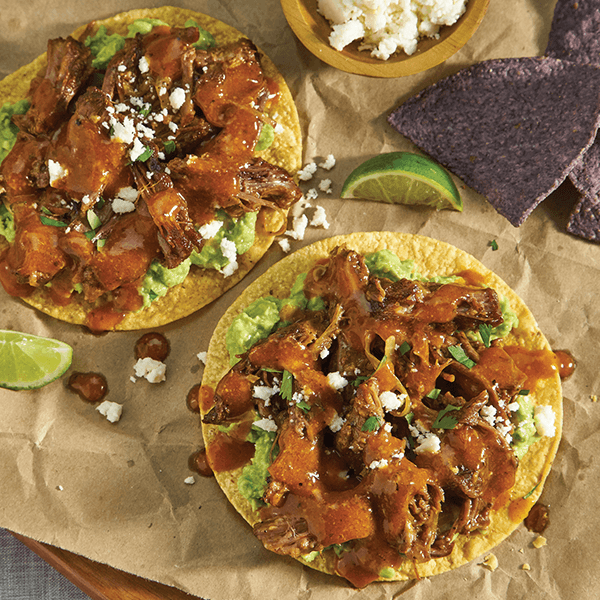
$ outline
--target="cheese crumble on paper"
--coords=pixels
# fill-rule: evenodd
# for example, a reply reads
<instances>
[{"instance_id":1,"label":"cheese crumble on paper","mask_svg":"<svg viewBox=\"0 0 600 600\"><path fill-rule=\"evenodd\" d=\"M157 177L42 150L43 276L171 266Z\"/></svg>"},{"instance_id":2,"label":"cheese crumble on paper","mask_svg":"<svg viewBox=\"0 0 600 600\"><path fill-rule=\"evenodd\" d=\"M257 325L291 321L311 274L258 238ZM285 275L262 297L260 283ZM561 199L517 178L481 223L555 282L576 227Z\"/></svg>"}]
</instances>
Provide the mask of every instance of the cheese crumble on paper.
<instances>
[{"instance_id":1,"label":"cheese crumble on paper","mask_svg":"<svg viewBox=\"0 0 600 600\"><path fill-rule=\"evenodd\" d=\"M96 410L101 414L106 417L106 419L112 423L119 422L122 412L123 406L120 404L106 400L96 407Z\"/></svg>"},{"instance_id":2,"label":"cheese crumble on paper","mask_svg":"<svg viewBox=\"0 0 600 600\"><path fill-rule=\"evenodd\" d=\"M134 370L137 377L144 377L151 383L158 383L164 381L166 378L166 364L148 357L147 358L139 359L134 366Z\"/></svg>"}]
</instances>

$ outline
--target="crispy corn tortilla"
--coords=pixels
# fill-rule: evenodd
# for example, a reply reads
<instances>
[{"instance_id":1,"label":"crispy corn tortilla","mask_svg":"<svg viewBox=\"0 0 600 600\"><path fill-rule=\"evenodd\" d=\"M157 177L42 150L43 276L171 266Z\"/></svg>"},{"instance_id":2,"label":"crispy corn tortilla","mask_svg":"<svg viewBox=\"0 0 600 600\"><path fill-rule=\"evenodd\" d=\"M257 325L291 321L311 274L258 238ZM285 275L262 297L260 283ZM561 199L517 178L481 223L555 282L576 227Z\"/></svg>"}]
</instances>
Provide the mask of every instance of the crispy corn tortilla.
<instances>
[{"instance_id":1,"label":"crispy corn tortilla","mask_svg":"<svg viewBox=\"0 0 600 600\"><path fill-rule=\"evenodd\" d=\"M315 261L327 257L332 249L340 244L364 254L387 248L399 256L400 260L413 259L418 272L426 278L451 275L467 270L473 271L484 278L485 285L494 288L499 294L507 297L519 320L519 326L505 338L507 344L519 345L532 350L543 349L550 350L549 343L539 329L531 312L519 297L505 282L472 256L453 246L424 236L387 232L371 232L338 236L320 241L304 248L284 258L251 284L226 312L216 327L209 346L202 384L214 388L229 369L229 355L225 345L225 335L232 321L244 308L257 299L270 294L282 298L286 298L298 274L308 271ZM529 396L534 405L551 405L555 415L556 434L552 438L544 437L532 445L520 462L510 499L504 507L492 513L490 527L484 532L460 537L450 555L415 565L411 560L405 561L393 579L406 580L439 574L464 564L489 551L500 543L521 523L540 496L560 441L562 422L562 395L560 377L556 372L553 377L540 380ZM251 526L259 520L249 503L238 490L237 481L242 469L215 473L215 477L231 503ZM328 561L321 556L307 565L327 573L334 574L333 561ZM210 446L218 430L216 426L202 423L205 446Z\"/></svg>"},{"instance_id":2,"label":"crispy corn tortilla","mask_svg":"<svg viewBox=\"0 0 600 600\"><path fill-rule=\"evenodd\" d=\"M169 289L166 295L153 301L149 307L134 313L129 313L115 328L119 330L132 330L157 327L184 317L209 304L241 280L261 258L273 242L275 235L257 231L255 242L249 250L238 258L238 268L232 276L225 277L219 272L192 266L190 273L184 282ZM302 139L298 115L292 95L283 77L269 58L259 50L261 62L265 75L278 85L279 101L271 115L281 127L270 147L257 155L293 174L301 167L302 155ZM230 43L244 37L238 30L212 17L182 8L166 6L160 8L131 10L103 20L96 21L92 34L103 24L110 33L127 34L127 26L136 19L149 18L159 19L173 26L183 26L188 19L194 19L198 25L212 34L219 45ZM6 102L13 103L27 96L31 80L46 67L46 53L0 81L0 106ZM59 306L53 303L44 292L37 291L23 301L55 318L75 324L84 324L91 307L76 299L66 306ZM259 218L265 232L274 232L281 228L281 214L264 208L260 211ZM78 40L86 30L86 26L81 26L71 34ZM0 236L0 251L6 241Z\"/></svg>"}]
</instances>

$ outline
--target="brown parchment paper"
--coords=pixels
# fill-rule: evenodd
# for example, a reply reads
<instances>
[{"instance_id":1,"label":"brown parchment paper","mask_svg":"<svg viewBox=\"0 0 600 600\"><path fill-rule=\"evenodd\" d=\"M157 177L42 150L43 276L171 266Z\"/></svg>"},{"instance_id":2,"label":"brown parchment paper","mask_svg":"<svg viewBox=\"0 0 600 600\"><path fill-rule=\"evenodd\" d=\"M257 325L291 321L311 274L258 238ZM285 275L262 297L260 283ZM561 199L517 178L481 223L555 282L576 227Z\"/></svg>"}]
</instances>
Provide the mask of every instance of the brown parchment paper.
<instances>
[{"instance_id":1,"label":"brown parchment paper","mask_svg":"<svg viewBox=\"0 0 600 600\"><path fill-rule=\"evenodd\" d=\"M386 123L386 116L395 106L426 85L469 64L488 58L538 55L544 53L553 12L554 0L491 0L489 11L473 39L449 61L423 74L391 80L373 79L336 71L308 53L295 39L276 0L196 0L170 3L206 13L240 29L270 56L288 81L297 102L303 130L305 162L334 155L338 161L333 171L318 170L313 180L302 186L307 190L326 177L333 181L331 195L321 192L316 203L325 207L331 228L309 228L303 241L291 241L292 250L326 236L357 231L386 230L418 233L438 238L468 251L501 276L528 304L554 349L571 349L579 363L574 376L564 383L564 433L559 452L541 499L551 508L546 547L534 549L534 535L522 526L494 551L500 565L493 573L476 560L458 570L412 584L375 584L362 591L264 550L212 480L195 476L196 484L186 485L188 456L202 445L197 416L185 407L186 392L203 377L197 353L206 350L215 323L246 285L284 255L277 243L247 278L213 304L183 320L160 329L171 343L166 382L152 385L143 379L133 383L134 345L142 332L91 335L81 328L55 321L0 291L0 327L63 339L74 347L73 365L65 377L38 391L25 392L0 391L0 526L211 600L272 598L317 600L402 598L561 599L594 598L600 596L600 562L596 539L600 524L600 464L596 454L600 443L600 405L590 398L600 392L599 346L600 322L600 247L564 234L564 226L577 193L566 183L537 208L522 227L514 228L479 196L458 181L465 205L463 214L337 199L343 182L352 169L374 153L413 148ZM66 35L88 21L133 8L160 6L162 2L47 0L23 2L0 0L0 74L1 78L45 51L47 38ZM64 387L71 371L99 371L108 378L108 399L125 405L120 423L112 424ZM496 252L488 244L493 238L499 244Z\"/></svg>"}]
</instances>

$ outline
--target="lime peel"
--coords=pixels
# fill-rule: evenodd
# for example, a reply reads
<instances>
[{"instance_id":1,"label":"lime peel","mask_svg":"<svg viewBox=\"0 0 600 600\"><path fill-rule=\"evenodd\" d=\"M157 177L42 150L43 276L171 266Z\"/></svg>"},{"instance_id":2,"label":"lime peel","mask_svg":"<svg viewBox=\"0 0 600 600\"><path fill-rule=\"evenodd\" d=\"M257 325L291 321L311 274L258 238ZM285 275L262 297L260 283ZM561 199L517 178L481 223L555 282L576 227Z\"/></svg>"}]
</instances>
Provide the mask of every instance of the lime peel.
<instances>
[{"instance_id":1,"label":"lime peel","mask_svg":"<svg viewBox=\"0 0 600 600\"><path fill-rule=\"evenodd\" d=\"M64 342L58 340L10 330L0 330L0 387L15 390L24 390L35 389L45 386L63 375L71 364L73 351L71 347Z\"/></svg>"},{"instance_id":2,"label":"lime peel","mask_svg":"<svg viewBox=\"0 0 600 600\"><path fill-rule=\"evenodd\" d=\"M367 160L353 170L344 183L341 194L341 198L358 198L396 204L430 206L438 209L451 209L462 211L463 206L460 194L451 176L441 165L425 156L408 152L393 152L379 155Z\"/></svg>"}]
</instances>

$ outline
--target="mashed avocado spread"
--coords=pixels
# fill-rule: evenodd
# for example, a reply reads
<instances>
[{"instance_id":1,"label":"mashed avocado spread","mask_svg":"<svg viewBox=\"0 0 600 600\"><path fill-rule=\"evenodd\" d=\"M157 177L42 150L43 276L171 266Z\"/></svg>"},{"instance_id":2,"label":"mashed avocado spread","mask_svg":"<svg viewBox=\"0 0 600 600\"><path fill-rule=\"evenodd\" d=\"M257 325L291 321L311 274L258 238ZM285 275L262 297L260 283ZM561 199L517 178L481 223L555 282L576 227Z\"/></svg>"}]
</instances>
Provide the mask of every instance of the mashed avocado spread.
<instances>
[{"instance_id":1,"label":"mashed avocado spread","mask_svg":"<svg viewBox=\"0 0 600 600\"><path fill-rule=\"evenodd\" d=\"M143 281L140 291L145 307L149 306L152 301L166 294L168 289L183 282L193 264L205 268L223 272L235 262L235 258L224 253L223 249L228 247L222 243L225 240L235 247L235 253L239 255L244 254L254 243L257 214L250 212L237 219L232 219L223 211L217 211L216 217L222 224L216 235L207 242L200 252L193 251L191 255L179 265L171 270L156 261L152 263Z\"/></svg>"},{"instance_id":2,"label":"mashed avocado spread","mask_svg":"<svg viewBox=\"0 0 600 600\"><path fill-rule=\"evenodd\" d=\"M541 436L538 434L534 418L534 408L530 400L528 395L519 395L516 400L519 405L518 409L512 413L515 426L512 436L511 446L517 458L521 459L527 452L530 446L535 442L539 440Z\"/></svg>"}]
</instances>

